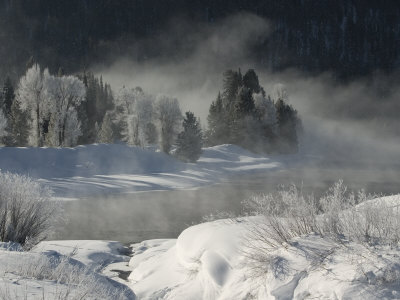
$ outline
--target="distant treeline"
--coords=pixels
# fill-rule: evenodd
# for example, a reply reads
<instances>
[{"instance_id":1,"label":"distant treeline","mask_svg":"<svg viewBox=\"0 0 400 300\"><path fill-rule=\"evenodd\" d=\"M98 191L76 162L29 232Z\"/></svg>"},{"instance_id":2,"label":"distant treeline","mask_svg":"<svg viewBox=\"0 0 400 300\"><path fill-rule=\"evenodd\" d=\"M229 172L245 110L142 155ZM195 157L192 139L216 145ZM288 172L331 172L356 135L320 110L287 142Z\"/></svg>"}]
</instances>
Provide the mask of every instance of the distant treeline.
<instances>
[{"instance_id":1,"label":"distant treeline","mask_svg":"<svg viewBox=\"0 0 400 300\"><path fill-rule=\"evenodd\" d=\"M380 69L387 71L398 69L400 65L400 7L397 0L378 1L352 0L282 0L278 1L252 0L223 1L219 0L188 1L182 0L122 0L118 1L102 0L93 1L71 0L0 0L0 55L2 59L0 67L0 80L8 74L15 79L24 72L26 62L33 56L40 64L48 66L53 73L62 65L68 73L77 72L93 63L104 62L108 57L129 56L135 60L144 61L153 57L165 56L169 59L178 59L185 49L190 48L190 38L180 39L176 37L173 47L168 48L161 44L156 46L151 42L151 38L161 35L168 26L170 20L176 17L185 18L203 26L211 25L227 16L243 11L253 13L270 21L271 31L258 41L251 53L259 67L271 68L275 70L292 67L311 72L334 71L340 75L349 77L366 73Z\"/></svg>"}]
</instances>

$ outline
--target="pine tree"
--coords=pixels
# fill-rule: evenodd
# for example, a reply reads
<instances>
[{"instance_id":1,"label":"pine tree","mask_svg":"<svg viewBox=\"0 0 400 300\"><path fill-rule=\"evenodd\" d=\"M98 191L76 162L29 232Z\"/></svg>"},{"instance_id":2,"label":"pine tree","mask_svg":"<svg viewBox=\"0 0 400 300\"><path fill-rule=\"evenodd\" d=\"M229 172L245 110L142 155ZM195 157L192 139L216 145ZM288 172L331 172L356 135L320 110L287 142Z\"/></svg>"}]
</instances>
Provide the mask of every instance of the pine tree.
<instances>
[{"instance_id":1,"label":"pine tree","mask_svg":"<svg viewBox=\"0 0 400 300\"><path fill-rule=\"evenodd\" d=\"M216 100L212 102L209 110L209 114L207 118L208 124L208 129L206 133L206 137L207 143L210 146L221 144L226 142L229 134L229 131L224 109L223 107L222 98L221 94L219 93Z\"/></svg>"},{"instance_id":2,"label":"pine tree","mask_svg":"<svg viewBox=\"0 0 400 300\"><path fill-rule=\"evenodd\" d=\"M243 85L249 89L250 89L251 93L255 93L257 94L261 92L261 87L259 83L259 80L257 75L253 69L249 69L243 77Z\"/></svg>"},{"instance_id":3,"label":"pine tree","mask_svg":"<svg viewBox=\"0 0 400 300\"><path fill-rule=\"evenodd\" d=\"M20 147L28 145L28 114L20 109L20 103L16 100L12 103L9 123L11 143L12 146L18 146Z\"/></svg>"},{"instance_id":4,"label":"pine tree","mask_svg":"<svg viewBox=\"0 0 400 300\"><path fill-rule=\"evenodd\" d=\"M234 115L236 119L239 119L249 115L253 114L255 107L254 100L252 95L252 91L248 88L247 87L243 87L239 89L237 97L234 106Z\"/></svg>"},{"instance_id":5,"label":"pine tree","mask_svg":"<svg viewBox=\"0 0 400 300\"><path fill-rule=\"evenodd\" d=\"M194 162L198 160L202 152L202 133L200 124L192 112L186 112L186 116L183 121L183 130L178 136L176 143L177 147L176 152L176 156L180 159L187 162Z\"/></svg>"},{"instance_id":6,"label":"pine tree","mask_svg":"<svg viewBox=\"0 0 400 300\"><path fill-rule=\"evenodd\" d=\"M297 126L298 122L297 111L291 106L285 103L282 99L278 99L275 105L276 109L277 116L278 130L279 135L278 138L278 148L280 152L287 153L294 153L298 151L298 147Z\"/></svg>"},{"instance_id":7,"label":"pine tree","mask_svg":"<svg viewBox=\"0 0 400 300\"><path fill-rule=\"evenodd\" d=\"M223 100L223 104L226 110L230 111L236 99L238 91L243 84L243 79L241 74L240 71L236 72L232 70L228 70L223 73L224 78L223 85L223 92L222 96Z\"/></svg>"},{"instance_id":8,"label":"pine tree","mask_svg":"<svg viewBox=\"0 0 400 300\"><path fill-rule=\"evenodd\" d=\"M80 77L86 88L86 99L78 109L78 114L82 124L82 131L83 135L80 137L78 142L81 144L87 144L96 142L97 136L96 123L101 124L107 111L113 109L113 97L110 86L109 84L103 82L102 76L100 79L94 76L94 74L90 72L86 72Z\"/></svg>"},{"instance_id":9,"label":"pine tree","mask_svg":"<svg viewBox=\"0 0 400 300\"><path fill-rule=\"evenodd\" d=\"M11 107L13 102L15 98L15 94L13 85L12 84L11 79L8 77L7 77L4 83L2 92L2 96L3 104L2 102L3 107L2 107L4 112L8 117L11 112Z\"/></svg>"}]
</instances>

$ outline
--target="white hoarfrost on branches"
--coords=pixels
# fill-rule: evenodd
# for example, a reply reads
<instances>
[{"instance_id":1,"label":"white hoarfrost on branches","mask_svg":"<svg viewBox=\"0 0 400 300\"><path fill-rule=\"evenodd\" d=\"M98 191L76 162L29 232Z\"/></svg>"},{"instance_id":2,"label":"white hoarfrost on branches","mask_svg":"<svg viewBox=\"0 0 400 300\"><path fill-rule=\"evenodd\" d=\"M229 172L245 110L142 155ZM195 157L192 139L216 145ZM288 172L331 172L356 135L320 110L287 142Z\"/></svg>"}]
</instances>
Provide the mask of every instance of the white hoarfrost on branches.
<instances>
[{"instance_id":1,"label":"white hoarfrost on branches","mask_svg":"<svg viewBox=\"0 0 400 300\"><path fill-rule=\"evenodd\" d=\"M352 242L370 247L381 246L393 246L398 245L400 238L400 214L398 207L380 199L374 200L362 190L357 193L349 192L341 180L333 185L323 197L317 199L312 196L304 196L294 185L286 190L282 190L274 194L254 196L243 203L251 213L263 217L249 227L245 243L249 260L253 262L253 266L259 266L270 259L270 252L286 245L290 245L297 238L311 234L316 234L333 242L339 247L345 243Z\"/></svg>"},{"instance_id":2,"label":"white hoarfrost on branches","mask_svg":"<svg viewBox=\"0 0 400 300\"><path fill-rule=\"evenodd\" d=\"M153 127L154 109L154 96L144 93L141 88L129 89L124 87L119 91L117 99L117 104L120 114L120 120L123 125L122 133L124 141L131 145L145 146L151 143L154 139L154 132L148 130Z\"/></svg>"},{"instance_id":3,"label":"white hoarfrost on branches","mask_svg":"<svg viewBox=\"0 0 400 300\"><path fill-rule=\"evenodd\" d=\"M7 242L16 242L28 248L36 244L45 238L51 233L54 223L58 219L60 211L60 206L59 202L51 200L51 191L37 182L27 177L9 173L0 172L0 241Z\"/></svg>"},{"instance_id":4,"label":"white hoarfrost on branches","mask_svg":"<svg viewBox=\"0 0 400 300\"><path fill-rule=\"evenodd\" d=\"M41 147L45 143L51 146L56 146L60 147L76 145L77 138L81 135L80 127L80 123L77 117L76 110L85 99L86 89L82 81L74 76L65 76L57 77L50 74L46 68L42 73L39 65L35 63L20 80L18 86L16 94L16 101L19 101L22 110L30 113L31 131L29 138L30 145Z\"/></svg>"},{"instance_id":5,"label":"white hoarfrost on branches","mask_svg":"<svg viewBox=\"0 0 400 300\"><path fill-rule=\"evenodd\" d=\"M157 115L159 123L160 129L160 140L161 150L166 153L169 153L171 149L179 130L181 119L182 121L182 114L180 109L178 100L175 98L171 98L164 96L157 96Z\"/></svg>"},{"instance_id":6,"label":"white hoarfrost on branches","mask_svg":"<svg viewBox=\"0 0 400 300\"><path fill-rule=\"evenodd\" d=\"M80 127L80 123L77 117L76 109L77 109L85 99L86 90L83 82L74 76L63 76L59 77L48 75L45 82L46 94L48 100L51 117L49 129L49 141L51 146L67 147L75 145L78 138L81 134Z\"/></svg>"},{"instance_id":7,"label":"white hoarfrost on branches","mask_svg":"<svg viewBox=\"0 0 400 300\"><path fill-rule=\"evenodd\" d=\"M49 76L48 70L46 69L42 72L39 65L36 64L27 70L26 74L20 79L16 93L16 99L20 104L22 110L30 112L31 122L31 133L29 137L29 143L33 146L43 146L44 138L42 124L43 121L48 112L48 98L46 97L45 84L45 78Z\"/></svg>"}]
</instances>

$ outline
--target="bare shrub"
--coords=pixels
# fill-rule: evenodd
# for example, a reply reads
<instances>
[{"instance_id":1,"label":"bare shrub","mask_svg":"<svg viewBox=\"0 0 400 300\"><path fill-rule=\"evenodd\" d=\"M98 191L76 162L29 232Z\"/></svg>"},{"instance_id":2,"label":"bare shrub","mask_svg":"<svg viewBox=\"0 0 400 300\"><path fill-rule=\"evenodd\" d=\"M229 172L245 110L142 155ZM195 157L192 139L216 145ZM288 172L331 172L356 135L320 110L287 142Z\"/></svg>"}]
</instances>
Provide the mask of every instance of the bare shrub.
<instances>
[{"instance_id":1,"label":"bare shrub","mask_svg":"<svg viewBox=\"0 0 400 300\"><path fill-rule=\"evenodd\" d=\"M382 199L371 200L374 196L366 194L363 189L357 193L350 192L340 179L319 199L315 199L312 195L306 197L293 185L287 189L283 189L274 194L260 195L254 196L244 202L244 206L252 214L259 217L251 219L244 240L243 252L248 259L248 266L253 273L260 275L271 271L275 265L276 259L271 253L275 249L279 247L286 247L292 244L293 238L311 234L317 234L324 237L328 237L333 243L337 245L352 241L366 245L384 245L393 246L398 244L400 240L400 214L399 207Z\"/></svg>"},{"instance_id":2,"label":"bare shrub","mask_svg":"<svg viewBox=\"0 0 400 300\"><path fill-rule=\"evenodd\" d=\"M51 201L51 191L37 182L26 176L0 172L0 241L5 242L15 242L21 244L24 248L28 249L47 237L53 227L54 222L59 215L60 209L60 203L56 201Z\"/></svg>"}]
</instances>

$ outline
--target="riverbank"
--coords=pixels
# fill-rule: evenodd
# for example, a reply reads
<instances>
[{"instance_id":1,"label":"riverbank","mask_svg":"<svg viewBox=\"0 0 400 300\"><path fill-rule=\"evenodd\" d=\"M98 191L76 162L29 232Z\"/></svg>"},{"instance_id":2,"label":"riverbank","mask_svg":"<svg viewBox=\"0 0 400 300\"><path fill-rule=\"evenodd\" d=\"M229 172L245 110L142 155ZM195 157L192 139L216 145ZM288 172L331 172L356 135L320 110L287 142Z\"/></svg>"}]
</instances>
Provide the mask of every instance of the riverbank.
<instances>
[{"instance_id":1,"label":"riverbank","mask_svg":"<svg viewBox=\"0 0 400 300\"><path fill-rule=\"evenodd\" d=\"M189 189L216 183L230 176L279 169L288 161L296 160L298 156L274 156L268 157L255 154L234 145L221 145L203 149L203 154L197 163L184 163L171 156L158 152L153 149L145 149L119 144L96 144L70 148L0 148L0 170L32 176L51 188L54 192L55 199L72 200L92 196L147 191Z\"/></svg>"}]
</instances>

